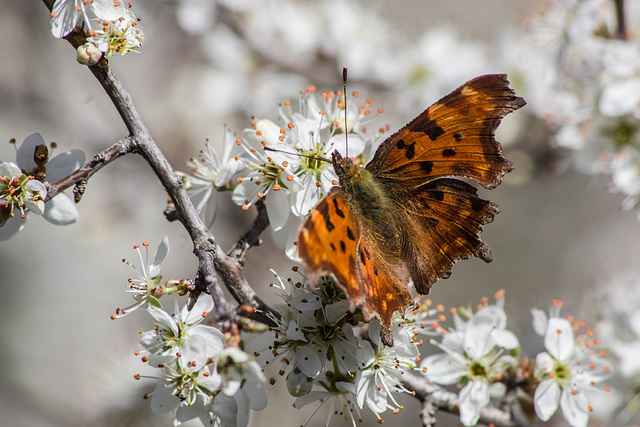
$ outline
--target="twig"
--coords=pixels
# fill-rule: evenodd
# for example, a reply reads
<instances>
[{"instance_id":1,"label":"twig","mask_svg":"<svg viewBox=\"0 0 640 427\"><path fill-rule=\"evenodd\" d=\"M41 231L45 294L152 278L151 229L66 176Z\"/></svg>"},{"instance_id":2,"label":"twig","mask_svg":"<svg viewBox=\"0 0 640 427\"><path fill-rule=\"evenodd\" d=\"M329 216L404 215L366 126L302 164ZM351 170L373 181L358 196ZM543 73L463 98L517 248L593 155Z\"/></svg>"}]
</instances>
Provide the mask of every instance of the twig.
<instances>
[{"instance_id":1,"label":"twig","mask_svg":"<svg viewBox=\"0 0 640 427\"><path fill-rule=\"evenodd\" d=\"M237 242L233 249L229 251L228 256L232 257L239 263L243 265L247 253L249 249L260 244L260 236L265 229L269 226L269 219L267 213L266 207L263 200L258 200L255 205L258 211L256 218L250 227Z\"/></svg>"},{"instance_id":2,"label":"twig","mask_svg":"<svg viewBox=\"0 0 640 427\"><path fill-rule=\"evenodd\" d=\"M434 384L429 383L426 379L408 373L403 376L403 384L410 390L415 391L415 396L424 404L421 416L425 426L430 426L435 424L435 409L458 415L459 416L458 399L456 394L449 392ZM486 424L492 424L498 427L513 427L518 426L509 413L493 407L486 407L481 412L479 423Z\"/></svg>"}]
</instances>

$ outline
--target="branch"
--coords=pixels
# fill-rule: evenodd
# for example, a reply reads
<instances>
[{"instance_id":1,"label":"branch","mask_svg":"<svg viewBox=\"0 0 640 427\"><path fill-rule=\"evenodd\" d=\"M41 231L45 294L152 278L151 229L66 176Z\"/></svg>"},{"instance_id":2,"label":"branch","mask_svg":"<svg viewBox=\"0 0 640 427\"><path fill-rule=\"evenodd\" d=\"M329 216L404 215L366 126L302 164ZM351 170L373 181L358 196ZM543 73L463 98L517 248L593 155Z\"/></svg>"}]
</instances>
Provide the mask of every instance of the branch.
<instances>
[{"instance_id":1,"label":"branch","mask_svg":"<svg viewBox=\"0 0 640 427\"><path fill-rule=\"evenodd\" d=\"M135 146L134 140L130 137L127 137L97 155L89 162L82 167L71 174L55 183L50 183L47 193L47 201L68 188L85 182L94 174L102 168L116 159L134 150ZM76 203L79 201L76 198Z\"/></svg>"},{"instance_id":2,"label":"branch","mask_svg":"<svg viewBox=\"0 0 640 427\"><path fill-rule=\"evenodd\" d=\"M201 262L206 259L204 253L212 255L216 270L235 299L242 304L249 304L260 309L266 308L265 304L259 299L244 277L241 265L235 260L224 253L200 217L187 192L182 180L175 172L153 139L136 109L131 96L119 80L114 76L106 60L89 68L100 83L119 113L130 134L131 151L139 154L146 160L160 180L175 206L179 219L188 233L194 245L194 252ZM84 38L84 32L77 26L65 39L76 48ZM215 280L211 275L205 275L206 287L217 292ZM51 12L53 0L42 0Z\"/></svg>"},{"instance_id":3,"label":"branch","mask_svg":"<svg viewBox=\"0 0 640 427\"><path fill-rule=\"evenodd\" d=\"M615 0L616 13L617 27L617 32L616 36L621 40L627 40L627 33L625 11L625 0Z\"/></svg>"},{"instance_id":4,"label":"branch","mask_svg":"<svg viewBox=\"0 0 640 427\"><path fill-rule=\"evenodd\" d=\"M413 390L416 396L423 404L423 409L421 415L424 426L430 426L435 425L436 421L435 416L435 411L439 410L454 414L459 415L458 400L457 394L449 392L436 385L430 383L424 378L410 374L403 375L403 383L409 390ZM492 424L498 427L514 427L519 425L512 418L510 413L502 411L493 407L485 407L482 411L478 422L484 424Z\"/></svg>"}]
</instances>

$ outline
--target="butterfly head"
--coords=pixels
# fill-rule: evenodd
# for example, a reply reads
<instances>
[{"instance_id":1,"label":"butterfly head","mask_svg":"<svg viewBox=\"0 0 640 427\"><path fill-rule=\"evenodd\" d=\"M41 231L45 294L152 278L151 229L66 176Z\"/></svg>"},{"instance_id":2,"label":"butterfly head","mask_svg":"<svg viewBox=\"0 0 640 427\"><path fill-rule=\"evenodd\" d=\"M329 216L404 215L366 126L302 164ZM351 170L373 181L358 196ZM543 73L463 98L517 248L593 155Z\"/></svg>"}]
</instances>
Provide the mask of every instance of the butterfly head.
<instances>
[{"instance_id":1,"label":"butterfly head","mask_svg":"<svg viewBox=\"0 0 640 427\"><path fill-rule=\"evenodd\" d=\"M338 151L334 151L332 154L332 162L336 173L339 178L340 182L344 187L344 181L351 181L359 175L361 169L360 165L355 164L352 158L348 157L342 157Z\"/></svg>"}]
</instances>

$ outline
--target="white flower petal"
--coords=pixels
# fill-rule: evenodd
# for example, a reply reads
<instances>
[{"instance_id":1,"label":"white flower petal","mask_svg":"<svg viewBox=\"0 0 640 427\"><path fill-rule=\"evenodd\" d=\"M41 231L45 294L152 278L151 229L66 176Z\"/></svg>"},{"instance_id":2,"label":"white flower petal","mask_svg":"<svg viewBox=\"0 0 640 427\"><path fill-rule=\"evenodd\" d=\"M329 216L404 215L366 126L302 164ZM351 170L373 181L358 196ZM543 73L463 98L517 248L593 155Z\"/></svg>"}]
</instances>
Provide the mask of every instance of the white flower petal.
<instances>
[{"instance_id":1,"label":"white flower petal","mask_svg":"<svg viewBox=\"0 0 640 427\"><path fill-rule=\"evenodd\" d=\"M154 262L149 268L149 277L153 278L158 276L165 260L168 254L170 249L168 236L164 236L164 237L158 246L154 255Z\"/></svg>"},{"instance_id":2,"label":"white flower petal","mask_svg":"<svg viewBox=\"0 0 640 427\"><path fill-rule=\"evenodd\" d=\"M560 405L563 414L568 423L573 427L584 427L587 425L589 417L589 406L587 398L584 392L577 391L574 395L569 387L564 387L560 399Z\"/></svg>"},{"instance_id":3,"label":"white flower petal","mask_svg":"<svg viewBox=\"0 0 640 427\"><path fill-rule=\"evenodd\" d=\"M278 231L283 228L287 221L290 211L288 196L286 192L282 190L276 191L275 190L269 191L265 202L270 223L274 231Z\"/></svg>"},{"instance_id":4,"label":"white flower petal","mask_svg":"<svg viewBox=\"0 0 640 427\"><path fill-rule=\"evenodd\" d=\"M551 379L541 381L534 393L534 403L536 414L542 421L548 421L556 411L560 402L561 389L555 381Z\"/></svg>"},{"instance_id":5,"label":"white flower petal","mask_svg":"<svg viewBox=\"0 0 640 427\"><path fill-rule=\"evenodd\" d=\"M27 217L28 219L28 213L25 213L25 218L21 218L18 214L12 218L10 218L0 229L0 241L4 241L9 239L20 231L25 228Z\"/></svg>"},{"instance_id":6,"label":"white flower petal","mask_svg":"<svg viewBox=\"0 0 640 427\"><path fill-rule=\"evenodd\" d=\"M173 395L173 387L169 384L163 383L159 383L154 390L151 396L151 400L150 404L153 413L160 414L174 410L178 406L179 402L177 397Z\"/></svg>"},{"instance_id":7,"label":"white flower petal","mask_svg":"<svg viewBox=\"0 0 640 427\"><path fill-rule=\"evenodd\" d=\"M460 414L461 422L466 426L472 426L476 424L480 416L482 409L488 405L490 400L489 387L487 380L472 380L461 390L459 395L460 409Z\"/></svg>"},{"instance_id":8,"label":"white flower petal","mask_svg":"<svg viewBox=\"0 0 640 427\"><path fill-rule=\"evenodd\" d=\"M51 31L54 37L59 38L64 37L70 33L76 25L81 15L81 12L76 10L76 0L56 0L56 2L53 6L52 11L52 15L55 15L50 22Z\"/></svg>"},{"instance_id":9,"label":"white flower petal","mask_svg":"<svg viewBox=\"0 0 640 427\"><path fill-rule=\"evenodd\" d=\"M322 304L320 297L312 293L305 292L294 297L290 302L291 306L298 310L305 311L312 311L317 310L321 308Z\"/></svg>"},{"instance_id":10,"label":"white flower petal","mask_svg":"<svg viewBox=\"0 0 640 427\"><path fill-rule=\"evenodd\" d=\"M551 356L560 361L565 361L572 355L574 348L574 339L572 325L567 319L551 317L548 322L547 331L545 335L545 348Z\"/></svg>"},{"instance_id":11,"label":"white flower petal","mask_svg":"<svg viewBox=\"0 0 640 427\"><path fill-rule=\"evenodd\" d=\"M448 385L457 383L466 373L465 366L459 363L459 361L446 354L438 354L427 357L420 365L427 368L426 376L428 380L441 385Z\"/></svg>"},{"instance_id":12,"label":"white flower petal","mask_svg":"<svg viewBox=\"0 0 640 427\"><path fill-rule=\"evenodd\" d=\"M297 366L303 374L311 378L317 377L320 372L322 368L322 363L320 359L316 350L309 347L305 345L297 348L295 352Z\"/></svg>"},{"instance_id":13,"label":"white flower petal","mask_svg":"<svg viewBox=\"0 0 640 427\"><path fill-rule=\"evenodd\" d=\"M46 207L43 217L49 222L56 225L68 225L74 223L78 220L79 216L75 203L64 194L59 194L44 204Z\"/></svg>"},{"instance_id":14,"label":"white flower petal","mask_svg":"<svg viewBox=\"0 0 640 427\"><path fill-rule=\"evenodd\" d=\"M24 171L30 172L36 169L37 165L34 160L34 156L35 150L37 145L46 145L43 138L40 134L36 133L27 137L18 149L17 151L16 160L17 165ZM72 25L71 29L73 29Z\"/></svg>"},{"instance_id":15,"label":"white flower petal","mask_svg":"<svg viewBox=\"0 0 640 427\"><path fill-rule=\"evenodd\" d=\"M547 329L547 316L545 312L541 310L533 308L531 312L533 319L533 327L536 334L542 337L544 336Z\"/></svg>"},{"instance_id":16,"label":"white flower petal","mask_svg":"<svg viewBox=\"0 0 640 427\"><path fill-rule=\"evenodd\" d=\"M5 177L11 179L22 176L22 170L15 164L11 162L4 162L0 164L0 176Z\"/></svg>"},{"instance_id":17,"label":"white flower petal","mask_svg":"<svg viewBox=\"0 0 640 427\"><path fill-rule=\"evenodd\" d=\"M80 150L71 150L57 155L46 164L46 180L49 182L56 182L72 173L78 169L84 164L86 157L84 152Z\"/></svg>"},{"instance_id":18,"label":"white flower petal","mask_svg":"<svg viewBox=\"0 0 640 427\"><path fill-rule=\"evenodd\" d=\"M124 6L124 4L121 0L116 7L114 0L95 0L92 4L92 9L97 18L104 20L110 21L114 21L124 16L127 11Z\"/></svg>"}]
</instances>

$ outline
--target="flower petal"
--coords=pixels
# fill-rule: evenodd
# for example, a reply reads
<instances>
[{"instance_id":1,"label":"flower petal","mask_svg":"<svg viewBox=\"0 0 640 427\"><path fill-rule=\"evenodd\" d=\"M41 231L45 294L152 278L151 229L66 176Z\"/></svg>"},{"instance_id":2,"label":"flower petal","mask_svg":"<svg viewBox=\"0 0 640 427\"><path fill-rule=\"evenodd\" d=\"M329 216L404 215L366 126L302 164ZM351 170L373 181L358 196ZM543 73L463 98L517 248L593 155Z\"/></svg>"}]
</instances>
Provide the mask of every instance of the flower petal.
<instances>
[{"instance_id":1,"label":"flower petal","mask_svg":"<svg viewBox=\"0 0 640 427\"><path fill-rule=\"evenodd\" d=\"M30 172L36 169L37 165L34 160L34 154L37 145L46 145L44 139L38 132L27 137L18 149L17 151L16 160L17 165L24 171ZM73 25L69 31L71 31L75 25Z\"/></svg>"},{"instance_id":2,"label":"flower petal","mask_svg":"<svg viewBox=\"0 0 640 427\"><path fill-rule=\"evenodd\" d=\"M572 326L568 319L553 317L548 320L547 331L545 335L545 347L549 354L558 360L565 361L570 357L574 349L574 339Z\"/></svg>"},{"instance_id":3,"label":"flower petal","mask_svg":"<svg viewBox=\"0 0 640 427\"><path fill-rule=\"evenodd\" d=\"M461 390L459 395L460 409L460 414L461 422L466 426L472 426L476 424L480 416L482 409L488 405L490 400L490 397L488 381L484 380L472 380Z\"/></svg>"},{"instance_id":4,"label":"flower petal","mask_svg":"<svg viewBox=\"0 0 640 427\"><path fill-rule=\"evenodd\" d=\"M168 236L164 236L164 237L158 246L154 255L154 262L149 268L149 277L153 278L158 276L165 260L168 254L170 249Z\"/></svg>"},{"instance_id":5,"label":"flower petal","mask_svg":"<svg viewBox=\"0 0 640 427\"><path fill-rule=\"evenodd\" d=\"M542 421L548 421L557 410L560 400L561 390L555 380L548 379L541 382L536 389L534 395L534 403L536 414Z\"/></svg>"},{"instance_id":6,"label":"flower petal","mask_svg":"<svg viewBox=\"0 0 640 427\"><path fill-rule=\"evenodd\" d=\"M59 194L44 204L46 207L43 217L49 222L56 225L68 225L76 222L79 218L79 214L74 202L64 194Z\"/></svg>"},{"instance_id":7,"label":"flower petal","mask_svg":"<svg viewBox=\"0 0 640 427\"><path fill-rule=\"evenodd\" d=\"M78 169L84 164L86 157L84 152L80 150L71 150L57 155L46 164L46 180L49 182L56 182L72 173Z\"/></svg>"},{"instance_id":8,"label":"flower petal","mask_svg":"<svg viewBox=\"0 0 640 427\"><path fill-rule=\"evenodd\" d=\"M424 359L420 366L427 368L426 376L428 380L441 385L448 385L457 383L466 373L465 366L459 363L460 362L449 355L443 353L430 356Z\"/></svg>"},{"instance_id":9,"label":"flower petal","mask_svg":"<svg viewBox=\"0 0 640 427\"><path fill-rule=\"evenodd\" d=\"M587 425L589 417L589 406L587 398L584 392L578 391L577 389L575 395L569 387L564 387L560 399L560 405L563 414L568 423L573 427L584 427Z\"/></svg>"},{"instance_id":10,"label":"flower petal","mask_svg":"<svg viewBox=\"0 0 640 427\"><path fill-rule=\"evenodd\" d=\"M27 212L24 219L17 215L11 218L0 228L0 241L4 241L9 239L20 231L25 227L28 216Z\"/></svg>"}]
</instances>

